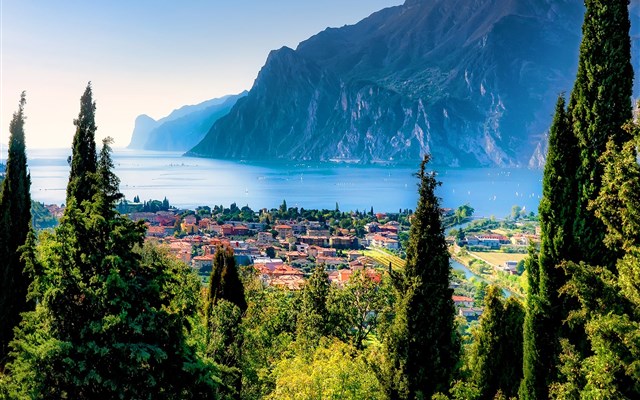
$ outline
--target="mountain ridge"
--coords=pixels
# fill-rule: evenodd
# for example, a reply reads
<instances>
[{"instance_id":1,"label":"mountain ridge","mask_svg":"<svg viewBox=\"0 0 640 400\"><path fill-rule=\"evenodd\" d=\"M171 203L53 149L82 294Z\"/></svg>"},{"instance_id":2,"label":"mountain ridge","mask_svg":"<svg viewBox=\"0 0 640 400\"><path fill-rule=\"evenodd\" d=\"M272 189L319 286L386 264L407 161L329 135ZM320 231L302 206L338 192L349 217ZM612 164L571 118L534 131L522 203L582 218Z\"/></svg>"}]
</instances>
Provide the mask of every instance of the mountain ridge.
<instances>
[{"instance_id":1,"label":"mountain ridge","mask_svg":"<svg viewBox=\"0 0 640 400\"><path fill-rule=\"evenodd\" d=\"M226 95L222 97L212 99L193 105L186 105L173 110L170 114L156 121L144 113L136 118L131 140L127 148L163 151L186 151L195 145L204 137L215 121L228 113L238 100L246 95L247 90L235 95Z\"/></svg>"},{"instance_id":2,"label":"mountain ridge","mask_svg":"<svg viewBox=\"0 0 640 400\"><path fill-rule=\"evenodd\" d=\"M302 42L294 49L284 47L270 52L247 97L213 125L203 140L186 154L217 158L268 160L356 161L362 163L412 162L431 152L436 164L451 166L540 166L543 144L558 93L570 91L575 75L584 9L581 0L548 1L544 0L437 0L433 1L411 1L376 12L354 25L326 29Z\"/></svg>"}]
</instances>

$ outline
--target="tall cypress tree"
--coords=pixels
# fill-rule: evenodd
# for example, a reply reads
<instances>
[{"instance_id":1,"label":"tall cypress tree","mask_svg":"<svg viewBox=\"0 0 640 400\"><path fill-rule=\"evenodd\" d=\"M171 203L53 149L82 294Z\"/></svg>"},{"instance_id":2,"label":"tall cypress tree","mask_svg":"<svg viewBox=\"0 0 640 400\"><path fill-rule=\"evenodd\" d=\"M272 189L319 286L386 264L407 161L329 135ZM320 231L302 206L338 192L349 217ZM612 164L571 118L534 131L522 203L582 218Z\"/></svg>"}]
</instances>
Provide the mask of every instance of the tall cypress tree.
<instances>
[{"instance_id":1,"label":"tall cypress tree","mask_svg":"<svg viewBox=\"0 0 640 400\"><path fill-rule=\"evenodd\" d=\"M435 194L435 189L440 183L436 180L435 173L426 171L426 166L430 159L428 155L423 159L417 176L419 180L419 198L417 208L412 218L407 251L407 260L402 283L398 282L394 285L401 290L395 321L386 345L391 371L397 386L386 389L390 398L412 398L427 399L437 392L445 392L448 388L459 354L459 345L454 328L454 305L452 299L452 291L449 287L450 263L441 220L440 203Z\"/></svg>"},{"instance_id":2,"label":"tall cypress tree","mask_svg":"<svg viewBox=\"0 0 640 400\"><path fill-rule=\"evenodd\" d=\"M223 299L228 301L239 307L242 312L246 311L247 305L244 292L244 288L239 277L234 257L234 253L232 248L219 246L215 251L212 269L209 282L208 299L208 306L210 310L219 300ZM210 311L206 313L209 315Z\"/></svg>"},{"instance_id":3,"label":"tall cypress tree","mask_svg":"<svg viewBox=\"0 0 640 400\"><path fill-rule=\"evenodd\" d=\"M67 204L72 198L76 201L78 205L87 200L91 201L94 194L95 185L92 183L93 175L97 170L97 156L95 140L95 134L97 127L95 123L95 111L96 107L92 97L92 92L91 83L89 82L80 100L80 111L77 119L73 120L76 130L73 140L72 151L72 155L69 160L70 166L69 182L67 188Z\"/></svg>"},{"instance_id":4,"label":"tall cypress tree","mask_svg":"<svg viewBox=\"0 0 640 400\"><path fill-rule=\"evenodd\" d=\"M524 311L521 304L513 298L503 301L501 291L497 286L489 286L485 300L485 308L480 320L480 325L474 333L474 342L471 350L472 380L479 390L479 399L492 399L500 391L508 398L516 395L522 372L522 328L524 316Z\"/></svg>"},{"instance_id":5,"label":"tall cypress tree","mask_svg":"<svg viewBox=\"0 0 640 400\"><path fill-rule=\"evenodd\" d=\"M118 191L118 180L111 170L113 165L110 155L109 140L105 140L99 159L79 175L72 178L70 183L85 182L91 187L78 187L85 195L91 192L91 201L78 202L74 196L68 197L66 210L54 234L42 236L37 261L33 251L24 253L35 277L30 295L38 300L34 311L26 312L12 344L16 357L8 365L10 398L68 398L81 399L116 398L212 398L218 384L214 366L199 359L186 336L196 316L195 311L200 302L200 283L187 266L148 246L143 247L145 229L143 224L131 221L115 212L115 201L122 196ZM74 156L83 157L82 153L75 152Z\"/></svg>"},{"instance_id":6,"label":"tall cypress tree","mask_svg":"<svg viewBox=\"0 0 640 400\"><path fill-rule=\"evenodd\" d=\"M31 216L30 177L27 170L27 159L25 149L24 121L25 117L23 112L26 101L25 92L21 93L18 111L14 113L10 125L10 133L8 157L6 167L6 176L2 184L2 191L0 195L0 370L7 360L8 346L13 337L13 329L20 321L20 313L26 311L29 307L27 300L27 293L30 280L25 272L25 263L21 258L20 246L24 245L31 227Z\"/></svg>"},{"instance_id":7,"label":"tall cypress tree","mask_svg":"<svg viewBox=\"0 0 640 400\"><path fill-rule=\"evenodd\" d=\"M242 386L241 364L243 337L241 326L242 317L247 308L247 303L245 297L244 288L239 277L232 248L220 246L215 251L205 310L205 315L207 330L207 354L216 362L228 368L222 379L226 387L217 394L224 397L240 398L240 394Z\"/></svg>"},{"instance_id":8,"label":"tall cypress tree","mask_svg":"<svg viewBox=\"0 0 640 400\"><path fill-rule=\"evenodd\" d=\"M607 248L603 242L606 230L602 222L595 217L593 209L589 205L599 194L604 167L599 158L604 153L609 139L618 149L631 138L621 127L632 117L631 97L632 93L633 71L631 63L630 26L628 7L630 0L585 0L586 10L582 32L583 36L580 49L577 76L571 96L569 107L573 129L579 143L581 163L578 169L578 198L574 228L574 232L581 260L589 264L613 268L618 252L614 249Z\"/></svg>"},{"instance_id":9,"label":"tall cypress tree","mask_svg":"<svg viewBox=\"0 0 640 400\"><path fill-rule=\"evenodd\" d=\"M315 346L322 336L326 336L330 334L329 323L330 317L327 302L330 286L328 275L323 265L317 265L311 276L305 284L302 299L302 307L297 322L297 335L298 341L304 345Z\"/></svg>"},{"instance_id":10,"label":"tall cypress tree","mask_svg":"<svg viewBox=\"0 0 640 400\"><path fill-rule=\"evenodd\" d=\"M594 267L584 263L571 263L566 267L572 274L565 291L579 301L580 308L576 314L584 324L584 328L590 351L585 355L575 351L574 347L566 346L561 367L564 379L551 387L554 398L615 399L631 399L640 398L640 370L637 363L640 358L640 287L639 283L640 271L640 167L637 161L638 136L640 127L629 125L629 133L635 131L636 140L626 143L621 149L610 140L605 155L607 161L602 178L602 186L599 197L593 204L596 214L607 228L605 242L610 248L621 249L623 254L617 261L615 271L604 267Z\"/></svg>"},{"instance_id":11,"label":"tall cypress tree","mask_svg":"<svg viewBox=\"0 0 640 400\"><path fill-rule=\"evenodd\" d=\"M573 226L577 197L575 175L579 163L577 141L573 133L565 107L564 96L558 98L554 119L550 130L548 151L543 180L543 195L539 208L541 232L541 243L540 252L528 263L536 268L529 268L529 290L527 298L527 311L524 330L524 375L519 397L526 399L548 398L548 384L555 376L557 357L560 351L559 339L562 334L562 321L567 317L569 310L566 300L560 298L559 289L566 283L567 278L559 265L563 260L575 260L579 257L576 253L573 241Z\"/></svg>"}]
</instances>

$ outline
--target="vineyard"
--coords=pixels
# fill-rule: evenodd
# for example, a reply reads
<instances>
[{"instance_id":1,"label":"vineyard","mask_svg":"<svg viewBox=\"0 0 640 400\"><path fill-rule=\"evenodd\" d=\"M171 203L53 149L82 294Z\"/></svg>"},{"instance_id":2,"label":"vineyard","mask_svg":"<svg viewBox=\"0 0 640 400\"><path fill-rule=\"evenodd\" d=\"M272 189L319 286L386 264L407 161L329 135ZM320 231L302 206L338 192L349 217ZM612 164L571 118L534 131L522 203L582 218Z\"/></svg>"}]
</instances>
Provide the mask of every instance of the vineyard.
<instances>
[{"instance_id":1,"label":"vineyard","mask_svg":"<svg viewBox=\"0 0 640 400\"><path fill-rule=\"evenodd\" d=\"M380 249L369 249L364 251L364 255L372 259L378 263L382 266L386 268L391 263L393 269L403 269L405 265L405 260L399 257L392 254L386 252Z\"/></svg>"}]
</instances>

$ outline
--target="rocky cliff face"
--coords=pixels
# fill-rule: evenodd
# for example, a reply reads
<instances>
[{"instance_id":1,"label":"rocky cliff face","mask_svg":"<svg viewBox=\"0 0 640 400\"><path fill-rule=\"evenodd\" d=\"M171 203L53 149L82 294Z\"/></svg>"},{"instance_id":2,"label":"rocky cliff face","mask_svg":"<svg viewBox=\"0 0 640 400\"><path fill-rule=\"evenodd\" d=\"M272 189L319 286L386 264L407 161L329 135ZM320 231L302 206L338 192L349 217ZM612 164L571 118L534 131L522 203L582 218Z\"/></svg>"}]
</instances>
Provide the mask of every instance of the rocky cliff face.
<instances>
[{"instance_id":1,"label":"rocky cliff face","mask_svg":"<svg viewBox=\"0 0 640 400\"><path fill-rule=\"evenodd\" d=\"M296 50L284 47L271 53L247 97L239 101L227 115L216 122L206 136L189 154L217 158L376 162L413 162L429 151L436 164L454 166L535 166L543 161L544 135L550 123L557 94L570 91L575 76L583 13L582 0L409 0L404 5L381 10L355 25L326 30L299 44Z\"/></svg>"},{"instance_id":2,"label":"rocky cliff face","mask_svg":"<svg viewBox=\"0 0 640 400\"><path fill-rule=\"evenodd\" d=\"M201 141L215 122L220 118L227 114L239 99L245 96L248 92L244 92L237 95L232 95L210 100L194 105L184 106L175 110L169 115L157 121L146 115L141 115L136 118L134 130L131 141L128 147L135 149L166 151L185 151L191 148Z\"/></svg>"}]
</instances>

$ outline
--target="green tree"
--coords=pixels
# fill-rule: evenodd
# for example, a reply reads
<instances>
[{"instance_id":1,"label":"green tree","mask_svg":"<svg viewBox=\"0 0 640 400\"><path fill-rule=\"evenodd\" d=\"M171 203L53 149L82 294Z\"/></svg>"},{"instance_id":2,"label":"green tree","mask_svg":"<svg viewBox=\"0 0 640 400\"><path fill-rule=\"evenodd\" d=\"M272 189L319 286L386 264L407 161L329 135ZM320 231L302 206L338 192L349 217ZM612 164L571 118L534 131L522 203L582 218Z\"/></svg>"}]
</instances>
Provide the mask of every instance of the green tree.
<instances>
[{"instance_id":1,"label":"green tree","mask_svg":"<svg viewBox=\"0 0 640 400\"><path fill-rule=\"evenodd\" d=\"M213 264L209 282L207 309L211 310L220 299L225 299L238 307L242 313L246 310L247 305L244 293L244 288L239 276L234 257L233 248L227 247L219 246L214 254ZM207 317L211 316L211 311L206 312Z\"/></svg>"},{"instance_id":2,"label":"green tree","mask_svg":"<svg viewBox=\"0 0 640 400\"><path fill-rule=\"evenodd\" d=\"M587 0L580 51L577 76L571 96L569 107L573 129L578 140L581 160L577 173L578 179L578 195L574 228L574 234L582 261L592 265L600 265L612 268L618 255L616 249L608 248L603 242L606 230L601 220L595 217L594 210L588 206L599 195L604 168L604 164L600 157L605 151L607 142L611 141L617 150L630 139L629 134L621 128L632 116L632 106L631 102L633 78L633 70L631 65L630 24L628 8L629 0Z\"/></svg>"},{"instance_id":3,"label":"green tree","mask_svg":"<svg viewBox=\"0 0 640 400\"><path fill-rule=\"evenodd\" d=\"M304 346L315 347L322 336L330 335L330 321L329 312L327 306L327 301L330 285L327 274L323 265L317 265L312 274L304 286L302 298L301 311L298 317L297 326L297 337L299 342Z\"/></svg>"},{"instance_id":4,"label":"green tree","mask_svg":"<svg viewBox=\"0 0 640 400\"><path fill-rule=\"evenodd\" d=\"M251 268L243 280L246 290L248 307L243 320L243 330L244 338L242 352L242 398L247 399L262 399L275 388L275 374L271 373L284 355L288 355L292 350L296 335L297 318L301 307L301 294L297 291L291 291L285 288L265 286Z\"/></svg>"},{"instance_id":5,"label":"green tree","mask_svg":"<svg viewBox=\"0 0 640 400\"><path fill-rule=\"evenodd\" d=\"M31 227L31 215L30 176L27 170L27 159L25 150L24 115L24 107L26 103L25 92L22 92L17 112L14 113L10 125L10 136L5 178L2 182L2 186L0 194L0 371L8 360L8 346L13 337L13 330L21 320L20 313L26 311L32 307L27 300L27 294L30 280L25 270L25 261L21 259L21 252L19 248L24 245Z\"/></svg>"},{"instance_id":6,"label":"green tree","mask_svg":"<svg viewBox=\"0 0 640 400\"><path fill-rule=\"evenodd\" d=\"M36 310L27 313L12 345L17 358L7 366L11 376L10 389L12 397L93 399L98 398L196 398L212 396L217 386L217 369L214 364L204 362L187 340L187 334L196 320L194 313L200 302L198 279L188 267L155 248L143 246L145 227L119 215L114 209L115 200L119 198L117 177L111 173L109 142L105 141L100 157L89 176L77 176L72 179L92 184L93 199L79 205L74 196L69 198L65 214L54 234L43 236L38 252L26 252L27 263L36 277L29 296L37 301Z\"/></svg>"},{"instance_id":7,"label":"green tree","mask_svg":"<svg viewBox=\"0 0 640 400\"><path fill-rule=\"evenodd\" d=\"M561 370L565 379L553 386L553 393L558 399L569 394L583 398L638 398L640 394L640 370L637 363L640 358L640 244L640 218L638 213L640 205L640 167L637 162L638 135L640 128L636 125L627 125L627 131L637 138L623 145L621 149L612 141L608 143L607 150L601 157L608 160L603 171L602 186L598 198L591 204L596 214L606 228L605 244L610 248L621 250L622 256L618 259L614 270L604 267L594 267L584 263L569 263L566 268L571 274L571 279L565 287L566 292L580 301L580 308L570 314L570 318L583 324L591 352L586 355L580 353L569 343L565 343Z\"/></svg>"},{"instance_id":8,"label":"green tree","mask_svg":"<svg viewBox=\"0 0 640 400\"><path fill-rule=\"evenodd\" d=\"M575 175L579 164L577 140L572 132L569 117L566 112L564 97L560 95L557 102L554 119L550 129L549 146L543 181L543 195L539 207L541 234L541 245L539 253L529 262L534 264L534 268L528 269L529 285L524 333L524 374L520 396L524 399L533 399L548 398L548 388L551 382L556 376L556 367L560 350L560 339L568 334L562 323L567 317L572 306L558 292L568 279L559 265L563 260L574 260L578 258L573 239L573 226L577 199Z\"/></svg>"},{"instance_id":9,"label":"green tree","mask_svg":"<svg viewBox=\"0 0 640 400\"><path fill-rule=\"evenodd\" d=\"M454 212L454 225L457 224L461 224L465 219L470 218L473 214L475 210L468 204L464 204L464 205L458 207Z\"/></svg>"},{"instance_id":10,"label":"green tree","mask_svg":"<svg viewBox=\"0 0 640 400\"><path fill-rule=\"evenodd\" d=\"M574 206L573 226L556 237L548 240L547 252L541 249L541 257L545 255L551 259L556 256L569 261L560 272L551 270L540 259L538 283L540 292L538 301L528 301L530 311L537 312L540 317L525 325L525 336L539 335L537 340L525 340L525 379L523 383L523 398L539 398L535 391L537 386L539 393L546 393L542 375L533 371L550 371L549 378L556 368L544 366L552 363L549 358L552 351L557 354L559 346L558 336L566 337L563 348L571 353L561 354L561 359L574 364L576 359L586 358L582 365L588 365L596 348L596 337L590 329L602 310L613 310L625 302L615 295L617 260L623 256L623 249L607 239L610 228L601 216L595 216L599 209L595 205L605 185L603 179L613 160L632 136L622 126L631 116L631 97L633 73L630 62L630 50L628 0L601 1L591 0L585 2L586 8L577 74L569 105L570 124L577 141L579 161L576 173L577 181L575 185L577 195ZM555 393L573 393L585 376L561 363L559 382L553 385ZM554 280L563 271L567 274L568 283L561 290L574 296L570 300L548 301L555 297L554 288L563 281ZM605 214L616 215L621 202L617 201L605 206ZM553 328L566 317L567 322L561 325L560 335ZM532 363L527 363L527 354L536 355ZM572 176L571 171L557 170L565 176ZM593 391L587 398L600 397L604 392L595 395ZM545 263L555 266L560 259L556 259ZM597 369L592 365L588 375L592 376ZM545 286L544 273L551 275ZM554 246L561 250L555 255L552 251ZM537 381L526 379L530 375L536 376ZM543 345L542 349L537 348L536 342ZM578 299L580 306L572 303ZM604 307L594 313L598 306ZM609 156L602 157L606 150ZM552 244L553 239L560 245ZM610 377L617 375L611 371Z\"/></svg>"},{"instance_id":11,"label":"green tree","mask_svg":"<svg viewBox=\"0 0 640 400\"><path fill-rule=\"evenodd\" d=\"M332 284L327 302L327 306L330 316L333 334L345 342L349 342L357 349L361 351L364 347L364 342L371 333L375 332L378 323L378 319L384 308L389 301L389 285L376 282L371 275L356 270L342 288Z\"/></svg>"},{"instance_id":12,"label":"green tree","mask_svg":"<svg viewBox=\"0 0 640 400\"><path fill-rule=\"evenodd\" d=\"M276 251L274 247L270 246L265 249L265 253L266 257L273 258L277 257L276 256Z\"/></svg>"},{"instance_id":13,"label":"green tree","mask_svg":"<svg viewBox=\"0 0 640 400\"><path fill-rule=\"evenodd\" d=\"M438 184L434 173L424 170L430 158L427 154L422 162L417 176L419 180L419 198L417 208L412 220L407 251L407 259L404 275L395 275L400 299L397 303L395 319L384 340L388 365L385 383L385 390L390 398L430 398L434 393L448 389L458 358L460 350L454 324L454 307L452 299L452 291L449 287L450 265L440 214L440 203L434 192Z\"/></svg>"},{"instance_id":14,"label":"green tree","mask_svg":"<svg viewBox=\"0 0 640 400\"><path fill-rule=\"evenodd\" d=\"M522 210L522 207L518 205L513 205L512 207L511 214L511 218L514 220L516 220L520 218Z\"/></svg>"},{"instance_id":15,"label":"green tree","mask_svg":"<svg viewBox=\"0 0 640 400\"><path fill-rule=\"evenodd\" d=\"M274 390L265 398L270 399L351 399L381 400L385 398L376 377L364 355L346 344L334 339L333 341L324 341L312 352L310 356L296 355L290 358L284 358L278 363L273 372L276 377Z\"/></svg>"},{"instance_id":16,"label":"green tree","mask_svg":"<svg viewBox=\"0 0 640 400\"><path fill-rule=\"evenodd\" d=\"M69 182L67 188L67 205L73 197L79 206L84 201L92 201L95 188L93 175L96 171L97 165L97 156L95 140L95 134L97 127L95 123L95 112L96 106L92 96L92 91L90 81L80 99L80 111L77 119L73 120L76 130L73 140L72 154L69 160L70 166Z\"/></svg>"},{"instance_id":17,"label":"green tree","mask_svg":"<svg viewBox=\"0 0 640 400\"><path fill-rule=\"evenodd\" d=\"M479 389L479 399L492 399L500 391L508 397L516 396L522 374L522 326L524 318L524 310L517 300L510 298L506 302L502 300L501 290L495 286L490 286L487 292L484 311L480 321L480 325L474 333L474 340L471 351L471 381Z\"/></svg>"},{"instance_id":18,"label":"green tree","mask_svg":"<svg viewBox=\"0 0 640 400\"><path fill-rule=\"evenodd\" d=\"M207 348L206 353L217 363L228 367L222 379L228 389L220 392L224 396L239 398L242 388L241 364L243 337L241 326L242 316L247 307L243 285L240 279L236 265L232 248L219 246L214 254L214 258L210 278L205 311L207 331Z\"/></svg>"}]
</instances>

